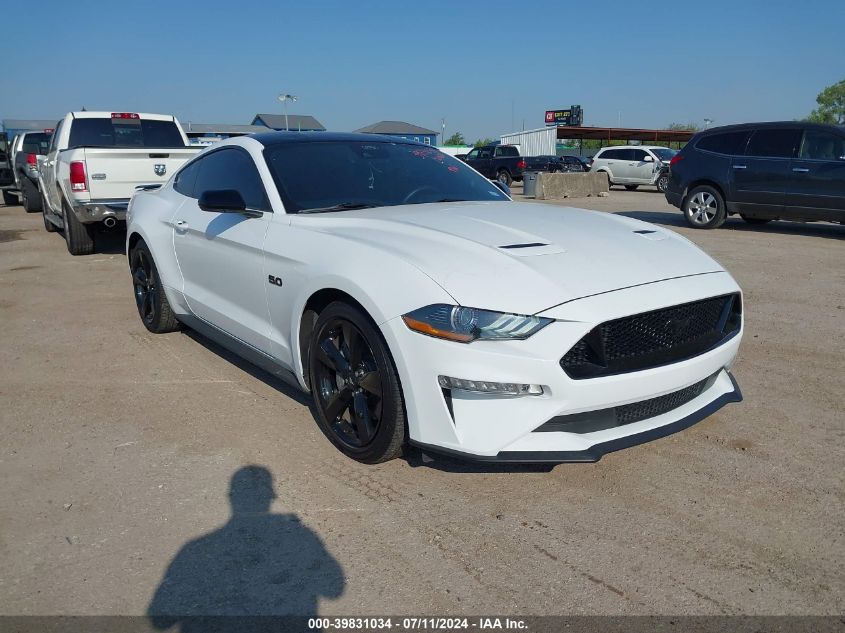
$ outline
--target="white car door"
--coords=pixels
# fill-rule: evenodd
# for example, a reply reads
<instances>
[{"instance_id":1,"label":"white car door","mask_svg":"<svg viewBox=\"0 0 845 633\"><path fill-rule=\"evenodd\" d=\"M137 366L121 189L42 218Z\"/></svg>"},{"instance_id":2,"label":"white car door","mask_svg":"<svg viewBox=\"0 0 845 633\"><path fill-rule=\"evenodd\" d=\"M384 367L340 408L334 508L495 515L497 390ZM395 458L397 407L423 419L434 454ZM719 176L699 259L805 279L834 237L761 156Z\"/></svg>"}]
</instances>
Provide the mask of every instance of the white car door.
<instances>
[{"instance_id":1,"label":"white car door","mask_svg":"<svg viewBox=\"0 0 845 633\"><path fill-rule=\"evenodd\" d=\"M629 163L629 182L636 184L651 184L655 163L654 158L646 150L640 149L629 150L633 153L632 159Z\"/></svg>"},{"instance_id":2,"label":"white car door","mask_svg":"<svg viewBox=\"0 0 845 633\"><path fill-rule=\"evenodd\" d=\"M272 214L262 182L253 160L247 151L238 147L225 147L206 154L195 161L180 175L180 180L194 177L188 170L196 170L194 185L179 188L191 192L173 217L175 252L184 282L183 293L190 309L196 316L264 353L270 353L270 324L266 293L267 277L264 273L263 245ZM262 213L256 218L245 213L205 211L200 208L199 199L205 190L234 190L239 192L250 210Z\"/></svg>"}]
</instances>

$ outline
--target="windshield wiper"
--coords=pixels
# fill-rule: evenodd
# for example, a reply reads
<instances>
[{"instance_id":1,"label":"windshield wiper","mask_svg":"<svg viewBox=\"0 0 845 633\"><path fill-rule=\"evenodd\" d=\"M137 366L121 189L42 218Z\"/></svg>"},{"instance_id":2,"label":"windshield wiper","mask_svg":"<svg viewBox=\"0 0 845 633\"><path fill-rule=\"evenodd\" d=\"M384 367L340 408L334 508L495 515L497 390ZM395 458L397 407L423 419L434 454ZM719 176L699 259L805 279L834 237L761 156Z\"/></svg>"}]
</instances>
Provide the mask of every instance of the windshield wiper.
<instances>
[{"instance_id":1,"label":"windshield wiper","mask_svg":"<svg viewBox=\"0 0 845 633\"><path fill-rule=\"evenodd\" d=\"M381 205L362 203L345 202L333 206L320 208L313 208L300 210L298 213L302 214L321 213L370 208L374 208Z\"/></svg>"}]
</instances>

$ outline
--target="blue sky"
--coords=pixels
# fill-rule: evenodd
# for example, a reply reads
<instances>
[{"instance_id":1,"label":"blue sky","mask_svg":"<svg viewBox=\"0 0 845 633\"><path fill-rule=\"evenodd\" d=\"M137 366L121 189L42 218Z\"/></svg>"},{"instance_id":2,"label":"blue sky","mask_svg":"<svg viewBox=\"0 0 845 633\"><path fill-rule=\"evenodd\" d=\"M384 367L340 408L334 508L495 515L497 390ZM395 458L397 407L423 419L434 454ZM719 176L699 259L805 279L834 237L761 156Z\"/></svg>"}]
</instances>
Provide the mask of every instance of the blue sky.
<instances>
[{"instance_id":1,"label":"blue sky","mask_svg":"<svg viewBox=\"0 0 845 633\"><path fill-rule=\"evenodd\" d=\"M582 104L587 124L662 127L670 123L714 119L716 125L751 120L791 119L806 115L815 105L815 96L822 88L845 78L845 0L791 2L767 1L576 2L436 0L267 2L239 0L101 2L97 0L9 2L2 12L6 35L0 103L0 118L55 118L73 109L175 113L181 120L202 123L248 123L256 112L282 112L275 96L282 91L300 96L289 112L315 115L329 129L347 131L384 119L402 120L439 130L441 117L446 117L448 135L459 129L470 140L518 129L542 127L544 110Z\"/></svg>"}]
</instances>

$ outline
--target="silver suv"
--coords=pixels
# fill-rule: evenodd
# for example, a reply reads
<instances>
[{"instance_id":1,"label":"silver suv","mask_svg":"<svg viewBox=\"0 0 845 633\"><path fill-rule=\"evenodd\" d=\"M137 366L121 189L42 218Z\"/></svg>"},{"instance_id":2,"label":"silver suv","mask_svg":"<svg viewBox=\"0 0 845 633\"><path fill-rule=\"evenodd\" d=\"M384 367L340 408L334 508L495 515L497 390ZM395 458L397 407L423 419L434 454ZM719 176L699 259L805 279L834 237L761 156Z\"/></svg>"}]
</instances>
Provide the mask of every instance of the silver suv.
<instances>
[{"instance_id":1,"label":"silver suv","mask_svg":"<svg viewBox=\"0 0 845 633\"><path fill-rule=\"evenodd\" d=\"M669 161L678 152L662 146L640 146L616 146L603 148L593 157L594 161L591 167L590 172L603 172L607 174L609 185L624 185L627 190L635 190L641 185L654 185L661 193L665 192L668 182L668 171Z\"/></svg>"}]
</instances>

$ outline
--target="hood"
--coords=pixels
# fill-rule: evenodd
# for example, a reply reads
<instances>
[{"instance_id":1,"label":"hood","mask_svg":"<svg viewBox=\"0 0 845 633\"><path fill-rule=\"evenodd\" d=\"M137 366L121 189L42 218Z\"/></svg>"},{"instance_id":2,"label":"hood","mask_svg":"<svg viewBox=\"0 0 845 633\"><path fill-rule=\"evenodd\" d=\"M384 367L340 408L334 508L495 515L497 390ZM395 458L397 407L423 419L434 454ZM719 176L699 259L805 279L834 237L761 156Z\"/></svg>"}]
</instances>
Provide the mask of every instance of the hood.
<instances>
[{"instance_id":1,"label":"hood","mask_svg":"<svg viewBox=\"0 0 845 633\"><path fill-rule=\"evenodd\" d=\"M721 266L692 243L667 229L615 214L534 203L500 202L464 202L397 206L336 213L293 216L292 221L300 228L332 234L386 252L409 262L443 287L460 305L532 315L567 301L623 288L690 275L723 271Z\"/></svg>"}]
</instances>

